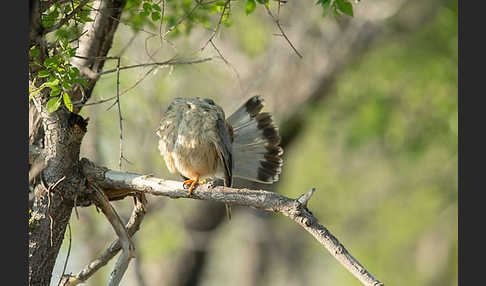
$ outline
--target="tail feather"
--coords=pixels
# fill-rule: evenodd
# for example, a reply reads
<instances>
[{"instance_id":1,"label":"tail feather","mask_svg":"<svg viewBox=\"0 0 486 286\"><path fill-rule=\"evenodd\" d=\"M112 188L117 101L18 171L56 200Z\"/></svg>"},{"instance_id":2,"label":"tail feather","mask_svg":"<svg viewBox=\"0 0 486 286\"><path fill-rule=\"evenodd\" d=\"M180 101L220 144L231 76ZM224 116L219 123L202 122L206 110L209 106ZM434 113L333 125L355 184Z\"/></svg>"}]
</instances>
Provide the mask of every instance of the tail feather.
<instances>
[{"instance_id":1,"label":"tail feather","mask_svg":"<svg viewBox=\"0 0 486 286\"><path fill-rule=\"evenodd\" d=\"M280 140L278 129L273 123L271 115L265 112L260 113L263 107L263 102L261 98L257 96L253 96L242 106L226 119L232 127L233 133L233 158L235 165L232 173L234 177L238 177L257 182L270 184L278 180L280 174L283 161L281 157L283 153L283 149L279 146Z\"/></svg>"}]
</instances>

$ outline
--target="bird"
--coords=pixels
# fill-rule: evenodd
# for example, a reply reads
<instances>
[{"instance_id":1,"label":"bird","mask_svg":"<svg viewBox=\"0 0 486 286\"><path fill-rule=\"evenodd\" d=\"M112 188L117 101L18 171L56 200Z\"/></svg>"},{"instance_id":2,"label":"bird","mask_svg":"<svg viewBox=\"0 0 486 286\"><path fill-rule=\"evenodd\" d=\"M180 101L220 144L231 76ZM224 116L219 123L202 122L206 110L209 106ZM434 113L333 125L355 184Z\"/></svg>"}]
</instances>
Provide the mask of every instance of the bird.
<instances>
[{"instance_id":1,"label":"bird","mask_svg":"<svg viewBox=\"0 0 486 286\"><path fill-rule=\"evenodd\" d=\"M222 108L209 98L191 97L187 98L177 97L168 106L160 121L160 125L156 131L159 138L158 147L168 169L172 173L179 173L185 180L182 185L189 188L188 195L192 196L192 192L202 178L222 178L225 186L231 187L235 178L240 178L251 181L266 184L271 184L279 180L283 163L283 150L280 144L280 137L278 128L274 124L271 114L267 112L261 112L264 106L263 98L257 94L248 99L227 118ZM231 207L225 203L228 219L231 219Z\"/></svg>"}]
</instances>

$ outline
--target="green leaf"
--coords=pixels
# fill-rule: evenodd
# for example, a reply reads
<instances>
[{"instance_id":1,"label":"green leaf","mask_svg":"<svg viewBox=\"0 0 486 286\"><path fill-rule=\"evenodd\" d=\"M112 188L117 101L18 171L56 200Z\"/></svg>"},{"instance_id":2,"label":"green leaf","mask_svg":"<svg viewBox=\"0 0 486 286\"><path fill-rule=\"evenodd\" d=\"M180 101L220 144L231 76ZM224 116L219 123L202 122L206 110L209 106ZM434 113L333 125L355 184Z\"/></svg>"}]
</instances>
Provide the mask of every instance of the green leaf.
<instances>
[{"instance_id":1,"label":"green leaf","mask_svg":"<svg viewBox=\"0 0 486 286\"><path fill-rule=\"evenodd\" d=\"M233 23L231 19L229 17L224 23L225 27L229 27L228 28L232 26Z\"/></svg>"},{"instance_id":2,"label":"green leaf","mask_svg":"<svg viewBox=\"0 0 486 286\"><path fill-rule=\"evenodd\" d=\"M335 3L337 2L334 2L332 6L333 14L334 17L337 18L341 17L341 15L338 11L336 4Z\"/></svg>"},{"instance_id":3,"label":"green leaf","mask_svg":"<svg viewBox=\"0 0 486 286\"><path fill-rule=\"evenodd\" d=\"M51 66L55 65L55 59L50 57L48 59L47 57L44 61L44 66L48 67Z\"/></svg>"},{"instance_id":4,"label":"green leaf","mask_svg":"<svg viewBox=\"0 0 486 286\"><path fill-rule=\"evenodd\" d=\"M152 4L152 10L155 10L160 12L161 10L160 6L156 4Z\"/></svg>"},{"instance_id":5,"label":"green leaf","mask_svg":"<svg viewBox=\"0 0 486 286\"><path fill-rule=\"evenodd\" d=\"M59 79L54 78L50 78L47 82L44 83L44 86L48 87L52 87L51 88L56 86L56 88L59 84Z\"/></svg>"},{"instance_id":6,"label":"green leaf","mask_svg":"<svg viewBox=\"0 0 486 286\"><path fill-rule=\"evenodd\" d=\"M350 16L353 16L353 9L352 5L349 1L345 0L336 0L336 4L338 9L342 12Z\"/></svg>"},{"instance_id":7,"label":"green leaf","mask_svg":"<svg viewBox=\"0 0 486 286\"><path fill-rule=\"evenodd\" d=\"M245 7L246 14L248 15L252 13L255 9L256 8L256 4L255 0L247 0Z\"/></svg>"},{"instance_id":8,"label":"green leaf","mask_svg":"<svg viewBox=\"0 0 486 286\"><path fill-rule=\"evenodd\" d=\"M41 70L40 72L39 70L38 77L40 77L40 78L49 76L49 71L45 70Z\"/></svg>"},{"instance_id":9,"label":"green leaf","mask_svg":"<svg viewBox=\"0 0 486 286\"><path fill-rule=\"evenodd\" d=\"M263 5L268 3L270 1L268 0L257 0L257 2Z\"/></svg>"},{"instance_id":10,"label":"green leaf","mask_svg":"<svg viewBox=\"0 0 486 286\"><path fill-rule=\"evenodd\" d=\"M37 77L35 77L32 82L29 86L29 91L30 93L35 86L35 83L37 79Z\"/></svg>"},{"instance_id":11,"label":"green leaf","mask_svg":"<svg viewBox=\"0 0 486 286\"><path fill-rule=\"evenodd\" d=\"M143 5L143 9L148 12L151 12L152 11L152 7L149 3L145 2Z\"/></svg>"},{"instance_id":12,"label":"green leaf","mask_svg":"<svg viewBox=\"0 0 486 286\"><path fill-rule=\"evenodd\" d=\"M71 82L70 82L67 80L63 80L62 85L64 88L64 89L69 90L73 89L72 88L72 86Z\"/></svg>"},{"instance_id":13,"label":"green leaf","mask_svg":"<svg viewBox=\"0 0 486 286\"><path fill-rule=\"evenodd\" d=\"M152 12L151 17L154 22L160 20L161 16L159 12Z\"/></svg>"},{"instance_id":14,"label":"green leaf","mask_svg":"<svg viewBox=\"0 0 486 286\"><path fill-rule=\"evenodd\" d=\"M94 21L93 19L89 17L90 11L83 8L78 14L80 20L84 23L88 22L92 22Z\"/></svg>"},{"instance_id":15,"label":"green leaf","mask_svg":"<svg viewBox=\"0 0 486 286\"><path fill-rule=\"evenodd\" d=\"M30 52L33 58L37 58L40 52L39 48L35 47L37 46L32 46L30 50Z\"/></svg>"},{"instance_id":16,"label":"green leaf","mask_svg":"<svg viewBox=\"0 0 486 286\"><path fill-rule=\"evenodd\" d=\"M321 5L323 10L322 17L325 17L328 13L331 7L331 0L318 0L316 4L317 5Z\"/></svg>"},{"instance_id":17,"label":"green leaf","mask_svg":"<svg viewBox=\"0 0 486 286\"><path fill-rule=\"evenodd\" d=\"M68 109L69 111L73 112L73 106L69 96L67 93L63 93L63 100L64 104Z\"/></svg>"},{"instance_id":18,"label":"green leaf","mask_svg":"<svg viewBox=\"0 0 486 286\"><path fill-rule=\"evenodd\" d=\"M51 88L50 96L52 97L56 97L60 94L61 90L59 87L55 87Z\"/></svg>"},{"instance_id":19,"label":"green leaf","mask_svg":"<svg viewBox=\"0 0 486 286\"><path fill-rule=\"evenodd\" d=\"M316 5L326 5L331 3L331 0L318 0L316 3Z\"/></svg>"},{"instance_id":20,"label":"green leaf","mask_svg":"<svg viewBox=\"0 0 486 286\"><path fill-rule=\"evenodd\" d=\"M29 98L29 102L30 102L33 96L41 91L43 91L41 90L45 88L44 84L43 86L42 84L41 87L40 87L34 91L30 93Z\"/></svg>"},{"instance_id":21,"label":"green leaf","mask_svg":"<svg viewBox=\"0 0 486 286\"><path fill-rule=\"evenodd\" d=\"M79 73L79 69L76 67L72 67L69 72L69 73L71 77L71 78L75 78L77 77Z\"/></svg>"},{"instance_id":22,"label":"green leaf","mask_svg":"<svg viewBox=\"0 0 486 286\"><path fill-rule=\"evenodd\" d=\"M76 51L77 48L71 48L66 50L66 54L70 57L73 57L75 55Z\"/></svg>"},{"instance_id":23,"label":"green leaf","mask_svg":"<svg viewBox=\"0 0 486 286\"><path fill-rule=\"evenodd\" d=\"M74 80L76 83L77 83L81 84L86 87L87 87L88 83L84 78L79 77Z\"/></svg>"},{"instance_id":24,"label":"green leaf","mask_svg":"<svg viewBox=\"0 0 486 286\"><path fill-rule=\"evenodd\" d=\"M47 107L49 113L51 113L57 110L59 107L61 103L60 100L60 98L56 97L55 98L51 98L47 103L46 107Z\"/></svg>"},{"instance_id":25,"label":"green leaf","mask_svg":"<svg viewBox=\"0 0 486 286\"><path fill-rule=\"evenodd\" d=\"M56 70L58 74L62 74L62 75L66 74L66 71L64 67L62 66L58 66Z\"/></svg>"}]
</instances>

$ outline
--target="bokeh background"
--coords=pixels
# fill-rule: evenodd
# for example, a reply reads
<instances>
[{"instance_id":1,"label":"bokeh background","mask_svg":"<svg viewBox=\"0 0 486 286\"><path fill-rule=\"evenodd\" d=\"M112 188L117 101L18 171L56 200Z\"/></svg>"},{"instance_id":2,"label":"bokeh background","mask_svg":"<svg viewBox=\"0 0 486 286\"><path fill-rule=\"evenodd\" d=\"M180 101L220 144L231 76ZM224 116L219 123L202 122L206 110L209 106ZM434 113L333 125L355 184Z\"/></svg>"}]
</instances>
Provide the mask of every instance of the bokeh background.
<instances>
[{"instance_id":1,"label":"bokeh background","mask_svg":"<svg viewBox=\"0 0 486 286\"><path fill-rule=\"evenodd\" d=\"M122 71L120 78L120 90L124 90L143 80L120 98L123 125L123 159L121 170L171 179L180 180L180 176L169 174L158 151L155 130L164 111L174 97L195 96L212 98L230 113L252 94L261 94L281 131L285 162L279 182L272 187L252 185L295 198L313 188L317 190L309 204L311 211L369 271L387 285L458 285L458 151L458 102L457 98L458 32L457 1L379 0L354 3L354 17L321 17L322 10L312 1L288 1L280 11L282 27L303 58L299 58L279 33L275 24L261 5L251 15L246 15L243 1L232 1L232 25L221 29L214 42L224 60L210 44L201 51L212 31L197 25L188 35L182 32L165 43L143 31L159 32L155 25L135 29L126 22L119 25L111 55L122 54L122 66L164 60L176 55L181 59L214 58L202 64L159 68L146 75L151 67ZM312 236L284 216L234 205L232 221L226 220L222 204L189 200L173 200L162 197L149 197L148 213L134 238L138 257L132 261L121 285L359 285L359 281L343 268ZM84 107L81 114L90 119L81 155L99 164L119 171L120 135L118 111L114 101ZM104 250L116 238L111 226L94 207L78 208L79 220L74 214L71 219L71 250L66 272L75 274ZM94 90L92 102L116 95L116 72L102 76ZM69 247L68 231L57 261L51 285L56 285ZM86 285L105 285L115 259L89 279ZM133 203L130 199L112 202L124 220L128 219ZM116 63L107 62L105 70L114 68Z\"/></svg>"}]
</instances>

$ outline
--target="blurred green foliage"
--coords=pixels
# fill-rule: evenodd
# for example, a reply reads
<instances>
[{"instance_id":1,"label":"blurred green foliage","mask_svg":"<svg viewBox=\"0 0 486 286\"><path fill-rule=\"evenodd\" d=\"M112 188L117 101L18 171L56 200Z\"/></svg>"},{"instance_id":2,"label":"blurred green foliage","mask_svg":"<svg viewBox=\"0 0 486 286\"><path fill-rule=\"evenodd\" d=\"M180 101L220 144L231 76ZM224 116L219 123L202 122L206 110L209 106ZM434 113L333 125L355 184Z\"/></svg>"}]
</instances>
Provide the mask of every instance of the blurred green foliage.
<instances>
[{"instance_id":1,"label":"blurred green foliage","mask_svg":"<svg viewBox=\"0 0 486 286\"><path fill-rule=\"evenodd\" d=\"M458 185L457 120L458 116L457 93L457 10L442 7L434 19L412 35L392 36L378 42L354 64L338 77L334 91L315 107L309 117L303 136L287 150L280 191L285 195L295 197L315 186L318 190L309 204L314 213L368 269L387 285L457 285L457 199ZM361 285L339 265L325 262L334 258L328 257L316 262L315 268L332 267L331 275L319 278L314 284ZM321 247L315 243L309 243L307 257L309 261ZM282 222L281 227L292 228Z\"/></svg>"},{"instance_id":2,"label":"blurred green foliage","mask_svg":"<svg viewBox=\"0 0 486 286\"><path fill-rule=\"evenodd\" d=\"M305 130L285 151L285 163L278 192L294 198L314 187L318 189L308 204L315 215L368 270L387 285L457 285L457 194L458 190L457 155L457 11L454 5L440 8L434 18L414 33L392 33L374 43L371 49L338 76L333 90L309 113ZM155 129L170 97L199 95L222 99L221 85L232 78L228 71L206 64L160 69L141 84L121 98L124 129L123 153L132 163L123 162L122 170L179 180L179 176L168 172L157 150ZM271 230L279 239L272 243L284 243L296 248L289 262L269 258L265 285L284 285L290 275L301 285L362 285L307 233L281 216L271 214L275 224ZM175 255L190 239L181 226L184 218L198 202L190 200L172 200L154 197L148 206L158 205L162 201L167 201L163 208L155 210L146 217L136 237L144 269L149 273L156 273L161 264L171 262ZM214 246L215 259L211 260L204 285L215 285L246 274L236 266L246 248L235 247L238 243L251 241L248 227L252 221L236 221L248 219L236 216L232 221L232 227L223 224ZM81 113L92 120L82 148L93 135L100 156L86 155L98 164L118 170L119 123L117 106L107 110L111 103L85 107ZM258 13L266 14L258 9L248 15L244 8L232 12L239 17L232 28L239 37L235 38L236 46L247 54L255 56L266 50L273 26L265 25ZM83 232L83 223L73 223L73 244L82 254L81 235L89 236L96 231L97 240L109 243L114 236L111 226L92 208L79 210L94 217L89 225L95 225L97 229ZM101 77L92 96L94 100L115 96L116 73ZM120 74L120 91L128 88L148 70L127 70ZM139 52L122 58L123 65L145 62L141 41L133 43ZM91 279L89 285L103 285L113 266L113 260ZM122 36L127 27L120 25L111 54L117 54L128 40ZM76 272L95 256L86 253L81 259L73 259L68 266ZM131 200L113 203L125 220L131 211ZM183 1L166 1L167 5L180 5L174 8L179 18L192 7ZM141 15L152 22L151 13L158 10L151 5L150 13ZM114 61L106 63L105 69L115 68ZM210 23L213 28L217 17L212 17ZM146 1L128 1L143 5ZM95 248L101 252L107 244ZM148 9L133 9L139 13ZM181 25L181 33L188 30Z\"/></svg>"},{"instance_id":3,"label":"blurred green foliage","mask_svg":"<svg viewBox=\"0 0 486 286\"><path fill-rule=\"evenodd\" d=\"M241 9L235 9L234 13L235 15L239 14L238 21L235 21L232 28L234 31L230 34L231 40L235 42L240 49L250 56L256 56L264 52L268 45L268 42L272 40L272 38L268 36L273 32L265 24L263 20L265 15L265 11L259 11L247 16L241 16L245 12Z\"/></svg>"}]
</instances>

